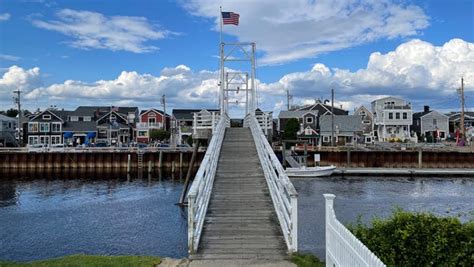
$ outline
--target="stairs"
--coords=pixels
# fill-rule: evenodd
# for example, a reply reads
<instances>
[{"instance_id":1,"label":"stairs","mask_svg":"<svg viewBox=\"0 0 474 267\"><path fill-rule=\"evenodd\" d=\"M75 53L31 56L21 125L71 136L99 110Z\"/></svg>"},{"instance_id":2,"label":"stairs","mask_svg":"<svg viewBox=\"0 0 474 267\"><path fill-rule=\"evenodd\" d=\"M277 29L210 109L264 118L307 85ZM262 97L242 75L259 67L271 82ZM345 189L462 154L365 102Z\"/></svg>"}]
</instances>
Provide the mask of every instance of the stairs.
<instances>
[{"instance_id":1,"label":"stairs","mask_svg":"<svg viewBox=\"0 0 474 267\"><path fill-rule=\"evenodd\" d=\"M192 259L211 260L284 260L288 258L286 253L287 249L272 202L250 130L246 128L227 128L218 164L212 193L203 229L203 233L197 254L192 255Z\"/></svg>"},{"instance_id":2,"label":"stairs","mask_svg":"<svg viewBox=\"0 0 474 267\"><path fill-rule=\"evenodd\" d=\"M138 149L137 150L137 165L138 169L142 169L143 167L143 156L145 152L144 150Z\"/></svg>"}]
</instances>

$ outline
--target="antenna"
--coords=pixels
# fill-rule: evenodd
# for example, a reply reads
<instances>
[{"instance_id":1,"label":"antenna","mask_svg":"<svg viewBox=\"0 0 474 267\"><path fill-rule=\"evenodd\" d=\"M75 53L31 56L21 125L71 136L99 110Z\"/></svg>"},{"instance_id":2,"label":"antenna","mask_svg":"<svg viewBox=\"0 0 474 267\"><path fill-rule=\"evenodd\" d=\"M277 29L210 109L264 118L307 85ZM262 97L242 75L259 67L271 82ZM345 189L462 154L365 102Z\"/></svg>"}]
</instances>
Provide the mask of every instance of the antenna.
<instances>
[{"instance_id":1,"label":"antenna","mask_svg":"<svg viewBox=\"0 0 474 267\"><path fill-rule=\"evenodd\" d=\"M290 105L290 101L293 99L293 95L290 94L289 89L286 90L287 96L287 110L289 111L291 107Z\"/></svg>"},{"instance_id":2,"label":"antenna","mask_svg":"<svg viewBox=\"0 0 474 267\"><path fill-rule=\"evenodd\" d=\"M164 93L161 98L161 103L163 106L163 114L164 112L162 119L163 126L163 130L167 131L166 130L166 96Z\"/></svg>"}]
</instances>

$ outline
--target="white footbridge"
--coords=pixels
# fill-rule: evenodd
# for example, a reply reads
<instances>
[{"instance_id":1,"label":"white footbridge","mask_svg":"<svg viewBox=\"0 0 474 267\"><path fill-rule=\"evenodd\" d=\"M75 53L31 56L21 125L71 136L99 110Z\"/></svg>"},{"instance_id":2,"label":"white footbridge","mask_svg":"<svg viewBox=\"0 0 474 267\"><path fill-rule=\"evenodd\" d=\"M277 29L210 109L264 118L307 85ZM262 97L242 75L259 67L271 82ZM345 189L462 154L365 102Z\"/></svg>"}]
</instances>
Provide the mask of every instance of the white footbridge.
<instances>
[{"instance_id":1,"label":"white footbridge","mask_svg":"<svg viewBox=\"0 0 474 267\"><path fill-rule=\"evenodd\" d=\"M268 141L264 128L269 123L258 119L255 114L256 108L255 75L255 43L221 43L220 50L221 59L220 106L220 115L205 119L213 121L208 126L212 134L207 150L187 196L188 202L188 247L191 259L220 260L287 260L291 254L298 252L298 195L294 187ZM330 201L326 209L326 218L327 256L327 266L385 266L336 219L332 205L332 196L327 194L326 198ZM240 128L230 128L229 103L238 102L231 99L240 93L245 109L244 125ZM249 72L229 72L225 64L232 61L248 62L250 66ZM207 124L198 122L199 128Z\"/></svg>"}]
</instances>

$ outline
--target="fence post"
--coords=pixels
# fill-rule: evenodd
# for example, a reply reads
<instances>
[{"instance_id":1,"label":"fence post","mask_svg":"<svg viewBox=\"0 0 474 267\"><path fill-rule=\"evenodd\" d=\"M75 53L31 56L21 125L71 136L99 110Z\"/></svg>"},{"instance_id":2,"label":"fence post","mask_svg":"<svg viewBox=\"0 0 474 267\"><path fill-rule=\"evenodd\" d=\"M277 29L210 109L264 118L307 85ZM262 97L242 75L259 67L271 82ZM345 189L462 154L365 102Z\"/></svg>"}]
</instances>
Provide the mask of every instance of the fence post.
<instances>
[{"instance_id":1,"label":"fence post","mask_svg":"<svg viewBox=\"0 0 474 267\"><path fill-rule=\"evenodd\" d=\"M289 197L291 197L291 214L292 232L292 236L291 234L292 240L292 245L291 252L297 253L298 249L298 213L297 196L293 195Z\"/></svg>"},{"instance_id":2,"label":"fence post","mask_svg":"<svg viewBox=\"0 0 474 267\"><path fill-rule=\"evenodd\" d=\"M323 194L325 201L325 245L326 249L325 254L326 252L326 266L328 267L329 266L333 267L334 263L333 263L329 254L329 250L331 242L330 237L329 225L330 225L334 210L333 207L334 200L336 196L333 194Z\"/></svg>"},{"instance_id":3,"label":"fence post","mask_svg":"<svg viewBox=\"0 0 474 267\"><path fill-rule=\"evenodd\" d=\"M193 254L195 253L194 244L194 214L194 210L195 196L193 195L188 195L188 249L189 254Z\"/></svg>"}]
</instances>

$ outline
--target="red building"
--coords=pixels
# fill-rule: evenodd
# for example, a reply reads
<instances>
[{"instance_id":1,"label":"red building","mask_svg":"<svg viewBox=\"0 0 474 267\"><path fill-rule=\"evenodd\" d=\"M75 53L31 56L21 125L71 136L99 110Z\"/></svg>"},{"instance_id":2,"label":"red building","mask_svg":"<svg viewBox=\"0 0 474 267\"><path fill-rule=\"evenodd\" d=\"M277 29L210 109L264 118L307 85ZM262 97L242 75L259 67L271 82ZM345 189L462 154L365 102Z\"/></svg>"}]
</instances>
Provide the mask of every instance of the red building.
<instances>
[{"instance_id":1,"label":"red building","mask_svg":"<svg viewBox=\"0 0 474 267\"><path fill-rule=\"evenodd\" d=\"M169 115L164 116L163 110L151 109L141 111L139 118L139 122L137 123L136 132L137 130L136 138L138 143L150 143L150 131L157 129L162 129L166 128L167 131L170 127L170 119Z\"/></svg>"}]
</instances>

